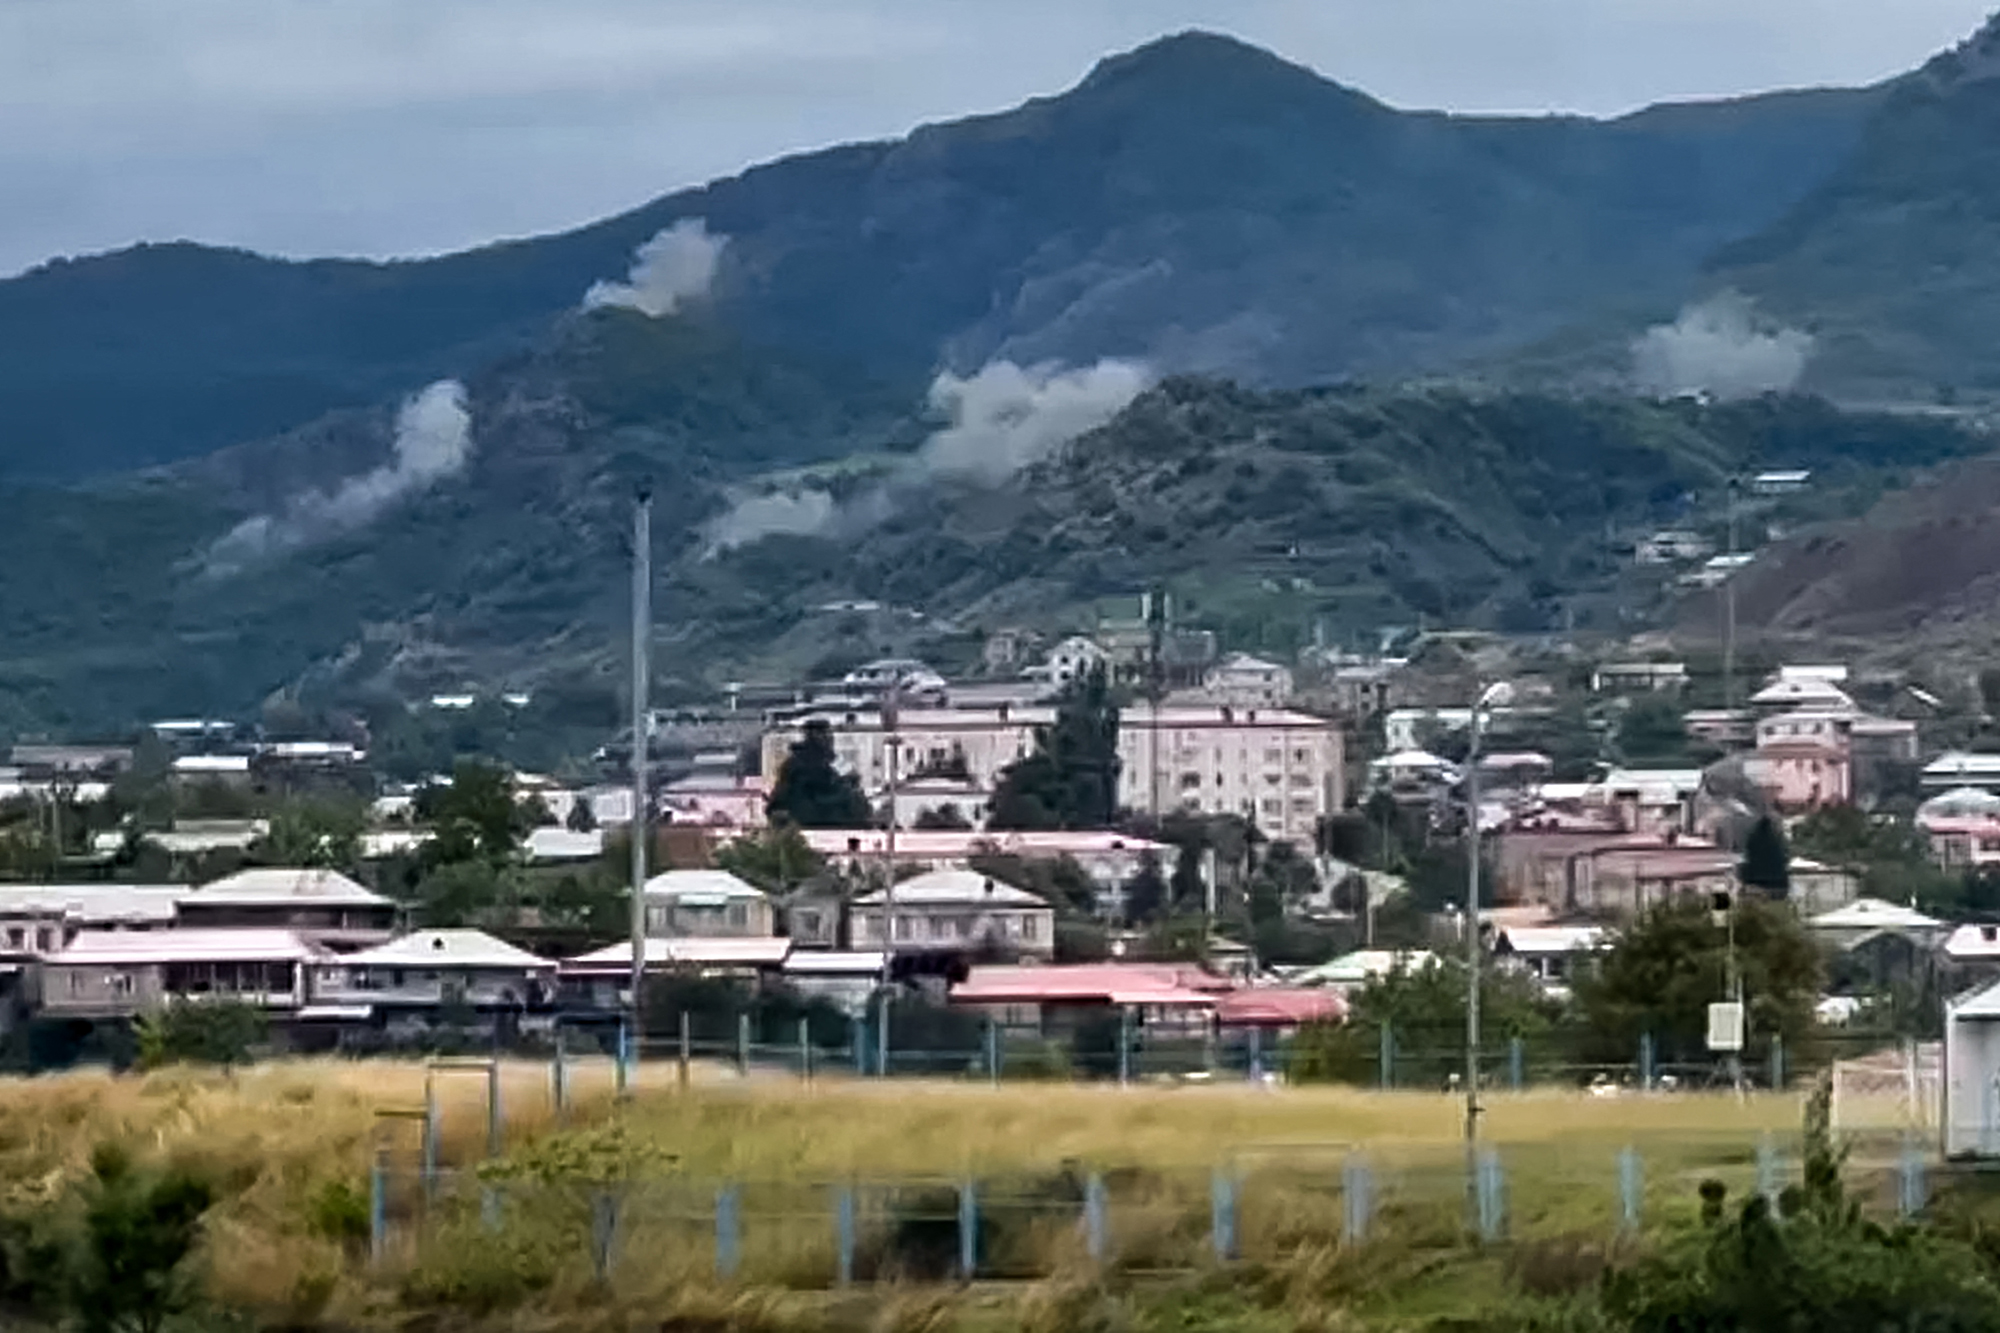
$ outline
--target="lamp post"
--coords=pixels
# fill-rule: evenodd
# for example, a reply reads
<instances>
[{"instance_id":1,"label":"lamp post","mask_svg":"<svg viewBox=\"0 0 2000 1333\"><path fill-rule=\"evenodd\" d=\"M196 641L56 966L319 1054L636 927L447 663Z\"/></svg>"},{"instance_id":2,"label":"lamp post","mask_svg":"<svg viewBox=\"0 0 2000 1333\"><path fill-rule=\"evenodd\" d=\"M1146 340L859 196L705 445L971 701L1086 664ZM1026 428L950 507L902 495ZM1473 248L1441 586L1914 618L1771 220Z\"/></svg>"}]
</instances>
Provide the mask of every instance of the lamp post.
<instances>
[{"instance_id":1,"label":"lamp post","mask_svg":"<svg viewBox=\"0 0 2000 1333\"><path fill-rule=\"evenodd\" d=\"M1467 980L1465 1102L1464 1129L1468 1190L1476 1213L1478 1155L1479 1073L1481 952L1478 921L1481 863L1479 764L1483 723L1492 708L1511 699L1511 687L1498 681L1482 690L1471 711L1467 769L1468 865L1467 898L1465 915Z\"/></svg>"},{"instance_id":2,"label":"lamp post","mask_svg":"<svg viewBox=\"0 0 2000 1333\"><path fill-rule=\"evenodd\" d=\"M893 962L896 867L895 854L898 810L899 708L900 678L890 683L880 705L880 718L885 734L888 815L884 846L885 874L884 892L882 982L878 1007L878 1077L889 1077L891 1048L890 1025L891 999L895 982Z\"/></svg>"}]
</instances>

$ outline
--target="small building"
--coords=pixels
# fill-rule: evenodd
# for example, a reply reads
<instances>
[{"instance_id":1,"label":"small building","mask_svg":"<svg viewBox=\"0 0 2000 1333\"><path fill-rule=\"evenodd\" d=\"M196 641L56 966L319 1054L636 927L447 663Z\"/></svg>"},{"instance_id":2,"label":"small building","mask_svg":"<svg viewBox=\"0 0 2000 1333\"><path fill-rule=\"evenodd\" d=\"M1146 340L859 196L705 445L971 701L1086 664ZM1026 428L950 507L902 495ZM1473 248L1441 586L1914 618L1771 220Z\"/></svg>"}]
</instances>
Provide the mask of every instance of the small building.
<instances>
[{"instance_id":1,"label":"small building","mask_svg":"<svg viewBox=\"0 0 2000 1333\"><path fill-rule=\"evenodd\" d=\"M1994 981L1975 991L1946 1003L1944 1054L1944 1123L1941 1129L1947 1158L2000 1158L2000 981Z\"/></svg>"},{"instance_id":2,"label":"small building","mask_svg":"<svg viewBox=\"0 0 2000 1333\"><path fill-rule=\"evenodd\" d=\"M895 886L893 909L881 890L856 898L850 906L853 945L861 950L892 947L896 951L976 952L988 949L1047 959L1054 953L1054 909L1039 896L970 870L946 869L921 874ZM884 922L893 919L893 942Z\"/></svg>"},{"instance_id":3,"label":"small building","mask_svg":"<svg viewBox=\"0 0 2000 1333\"><path fill-rule=\"evenodd\" d=\"M646 974L650 978L664 973L755 980L779 975L791 951L791 940L774 937L649 937L644 941ZM558 971L565 1006L613 1013L628 1008L633 952L631 942L623 941L563 960Z\"/></svg>"},{"instance_id":4,"label":"small building","mask_svg":"<svg viewBox=\"0 0 2000 1333\"><path fill-rule=\"evenodd\" d=\"M852 1016L864 1016L870 1000L881 984L884 956L880 951L849 951L795 948L784 960L780 972L783 983L804 998L825 1000Z\"/></svg>"},{"instance_id":5,"label":"small building","mask_svg":"<svg viewBox=\"0 0 2000 1333\"><path fill-rule=\"evenodd\" d=\"M1293 691L1293 673L1283 665L1243 653L1232 653L1207 670L1203 683L1203 692L1210 700L1245 706L1281 706L1289 700Z\"/></svg>"},{"instance_id":6,"label":"small building","mask_svg":"<svg viewBox=\"0 0 2000 1333\"><path fill-rule=\"evenodd\" d=\"M216 784L234 787L248 787L252 780L252 758L246 754L186 754L173 759L170 770L172 778L183 785Z\"/></svg>"},{"instance_id":7,"label":"small building","mask_svg":"<svg viewBox=\"0 0 2000 1333\"><path fill-rule=\"evenodd\" d=\"M432 1026L454 1009L481 1016L489 1025L498 1017L548 1012L555 1001L558 963L534 955L476 929L431 929L405 935L386 944L315 965L312 997L315 1005L362 1009L386 1026Z\"/></svg>"},{"instance_id":8,"label":"small building","mask_svg":"<svg viewBox=\"0 0 2000 1333\"><path fill-rule=\"evenodd\" d=\"M1950 790L1969 788L2000 793L2000 754L1992 754L1951 751L1940 755L1922 768L1919 777L1920 787L1928 793L1940 793Z\"/></svg>"},{"instance_id":9,"label":"small building","mask_svg":"<svg viewBox=\"0 0 2000 1333\"><path fill-rule=\"evenodd\" d=\"M1070 1032L1092 1018L1129 1009L1136 1026L1183 1036L1205 1032L1219 999L1235 989L1235 982L1192 965L1131 963L1049 965L985 965L972 967L964 980L951 987L948 1000L955 1006L979 1009L1008 1030L1042 1036Z\"/></svg>"},{"instance_id":10,"label":"small building","mask_svg":"<svg viewBox=\"0 0 2000 1333\"><path fill-rule=\"evenodd\" d=\"M1763 471L1751 477L1750 488L1753 494L1766 497L1777 497L1796 493L1809 487L1812 474L1809 470L1797 469Z\"/></svg>"},{"instance_id":11,"label":"small building","mask_svg":"<svg viewBox=\"0 0 2000 1333\"><path fill-rule=\"evenodd\" d=\"M393 934L397 911L395 902L332 870L320 868L260 868L246 870L187 892L179 899L178 924L189 929L221 928L293 931L315 945L343 951L385 944Z\"/></svg>"},{"instance_id":12,"label":"small building","mask_svg":"<svg viewBox=\"0 0 2000 1333\"><path fill-rule=\"evenodd\" d=\"M1688 562L1707 558L1713 552L1713 543L1699 533L1683 529L1664 529L1653 532L1635 544L1634 557L1637 564L1654 566Z\"/></svg>"},{"instance_id":13,"label":"small building","mask_svg":"<svg viewBox=\"0 0 2000 1333\"><path fill-rule=\"evenodd\" d=\"M1688 672L1684 662L1626 662L1601 664L1593 668L1591 679L1592 693L1605 693L1639 691L1679 691L1688 684Z\"/></svg>"},{"instance_id":14,"label":"small building","mask_svg":"<svg viewBox=\"0 0 2000 1333\"><path fill-rule=\"evenodd\" d=\"M646 933L652 937L769 938L775 934L775 913L767 894L726 871L710 869L669 870L646 880Z\"/></svg>"},{"instance_id":15,"label":"small building","mask_svg":"<svg viewBox=\"0 0 2000 1333\"><path fill-rule=\"evenodd\" d=\"M1288 979L1288 984L1295 987L1329 987L1345 996L1397 971L1413 973L1421 972L1438 961L1438 955L1426 950L1361 949L1335 958L1325 963L1293 973Z\"/></svg>"},{"instance_id":16,"label":"small building","mask_svg":"<svg viewBox=\"0 0 2000 1333\"><path fill-rule=\"evenodd\" d=\"M1885 932L1904 936L1928 948L1942 940L1949 928L1942 922L1912 907L1864 897L1838 908L1811 917L1807 923L1813 934L1837 949L1852 949Z\"/></svg>"},{"instance_id":17,"label":"small building","mask_svg":"<svg viewBox=\"0 0 2000 1333\"><path fill-rule=\"evenodd\" d=\"M132 1017L175 999L233 999L282 1015L297 1014L310 1000L310 968L326 953L293 931L241 927L237 929L188 929L153 932L85 931L43 964L42 1011L53 1017L99 1019Z\"/></svg>"},{"instance_id":18,"label":"small building","mask_svg":"<svg viewBox=\"0 0 2000 1333\"><path fill-rule=\"evenodd\" d=\"M1756 713L1741 709L1699 709L1690 711L1683 716L1683 725L1689 736L1719 746L1730 747L1754 743L1756 731Z\"/></svg>"},{"instance_id":19,"label":"small building","mask_svg":"<svg viewBox=\"0 0 2000 1333\"><path fill-rule=\"evenodd\" d=\"M1531 977L1547 991L1566 995L1580 967L1592 956L1606 948L1610 941L1610 932L1599 925L1536 925L1503 927L1496 933L1493 943L1494 955L1501 964Z\"/></svg>"},{"instance_id":20,"label":"small building","mask_svg":"<svg viewBox=\"0 0 2000 1333\"><path fill-rule=\"evenodd\" d=\"M1750 697L1750 702L1755 708L1768 712L1792 712L1803 711L1852 715L1858 711L1853 699L1832 682L1816 677L1786 677L1780 676L1767 684Z\"/></svg>"}]
</instances>

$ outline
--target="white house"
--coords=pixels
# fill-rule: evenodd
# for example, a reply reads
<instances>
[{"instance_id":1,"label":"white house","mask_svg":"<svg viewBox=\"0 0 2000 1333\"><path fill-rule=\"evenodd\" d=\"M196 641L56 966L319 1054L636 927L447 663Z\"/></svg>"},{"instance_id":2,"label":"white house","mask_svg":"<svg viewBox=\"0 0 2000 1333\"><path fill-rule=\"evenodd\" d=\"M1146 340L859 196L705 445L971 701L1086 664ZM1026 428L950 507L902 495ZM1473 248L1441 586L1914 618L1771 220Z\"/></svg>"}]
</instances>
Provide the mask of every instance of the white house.
<instances>
[{"instance_id":1,"label":"white house","mask_svg":"<svg viewBox=\"0 0 2000 1333\"><path fill-rule=\"evenodd\" d=\"M381 946L320 963L315 967L313 1000L320 1005L360 1006L427 1021L449 1006L479 1011L523 1012L547 1009L555 999L558 965L475 929L431 929L408 934Z\"/></svg>"},{"instance_id":2,"label":"white house","mask_svg":"<svg viewBox=\"0 0 2000 1333\"><path fill-rule=\"evenodd\" d=\"M1283 706L1289 699L1293 690L1293 673L1283 665L1243 653L1232 653L1210 668L1205 675L1203 685L1204 694L1214 701L1246 706Z\"/></svg>"},{"instance_id":3,"label":"white house","mask_svg":"<svg viewBox=\"0 0 2000 1333\"><path fill-rule=\"evenodd\" d=\"M1830 681L1816 676L1779 676L1750 697L1750 703L1760 709L1785 712L1804 710L1823 713L1855 714L1858 710L1852 698Z\"/></svg>"},{"instance_id":4,"label":"white house","mask_svg":"<svg viewBox=\"0 0 2000 1333\"><path fill-rule=\"evenodd\" d=\"M1109 651L1087 636L1076 635L1063 639L1048 654L1045 668L1051 684L1061 687L1086 679L1095 671L1107 667L1110 660Z\"/></svg>"},{"instance_id":5,"label":"white house","mask_svg":"<svg viewBox=\"0 0 2000 1333\"><path fill-rule=\"evenodd\" d=\"M1947 1003L1944 1040L1945 1084L1943 1139L1947 1158L2000 1157L2000 980Z\"/></svg>"},{"instance_id":6,"label":"white house","mask_svg":"<svg viewBox=\"0 0 2000 1333\"><path fill-rule=\"evenodd\" d=\"M175 998L225 998L243 1001L280 1014L298 1012L309 1001L309 967L326 954L293 931L250 928L168 930L155 932L85 931L43 964L43 1010L51 1016L86 1018L131 1017Z\"/></svg>"},{"instance_id":7,"label":"white house","mask_svg":"<svg viewBox=\"0 0 2000 1333\"><path fill-rule=\"evenodd\" d=\"M1053 956L1055 915L1052 907L1039 896L970 870L948 869L922 874L895 885L893 912L893 948L898 951L973 950L987 944L1037 958ZM855 899L851 906L852 939L856 950L881 949L888 942L884 922L892 916L885 894L879 890Z\"/></svg>"},{"instance_id":8,"label":"white house","mask_svg":"<svg viewBox=\"0 0 2000 1333\"><path fill-rule=\"evenodd\" d=\"M645 886L646 934L656 937L771 937L775 932L775 915L767 894L726 871L711 869L682 869L663 872L648 879Z\"/></svg>"}]
</instances>

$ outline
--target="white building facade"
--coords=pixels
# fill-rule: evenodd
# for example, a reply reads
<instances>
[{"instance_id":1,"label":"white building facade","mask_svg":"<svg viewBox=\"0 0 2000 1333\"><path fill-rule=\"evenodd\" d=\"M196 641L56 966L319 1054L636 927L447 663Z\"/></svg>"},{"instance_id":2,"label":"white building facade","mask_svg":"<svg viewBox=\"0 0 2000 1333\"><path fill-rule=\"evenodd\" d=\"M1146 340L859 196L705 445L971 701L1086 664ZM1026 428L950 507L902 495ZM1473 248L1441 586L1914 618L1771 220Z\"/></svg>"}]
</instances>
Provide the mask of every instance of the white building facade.
<instances>
[{"instance_id":1,"label":"white building facade","mask_svg":"<svg viewBox=\"0 0 2000 1333\"><path fill-rule=\"evenodd\" d=\"M1120 804L1135 811L1187 811L1245 816L1274 841L1311 839L1319 819L1344 808L1343 736L1334 722L1294 710L1262 707L1149 705L1140 702L1122 711L1120 733ZM1033 753L1036 729L1055 722L1053 706L907 710L900 713L898 771L905 775L961 756L969 782L990 791L1004 768ZM763 772L775 776L808 720L825 721L831 729L838 763L873 791L887 782L889 739L876 710L814 713L764 735Z\"/></svg>"}]
</instances>

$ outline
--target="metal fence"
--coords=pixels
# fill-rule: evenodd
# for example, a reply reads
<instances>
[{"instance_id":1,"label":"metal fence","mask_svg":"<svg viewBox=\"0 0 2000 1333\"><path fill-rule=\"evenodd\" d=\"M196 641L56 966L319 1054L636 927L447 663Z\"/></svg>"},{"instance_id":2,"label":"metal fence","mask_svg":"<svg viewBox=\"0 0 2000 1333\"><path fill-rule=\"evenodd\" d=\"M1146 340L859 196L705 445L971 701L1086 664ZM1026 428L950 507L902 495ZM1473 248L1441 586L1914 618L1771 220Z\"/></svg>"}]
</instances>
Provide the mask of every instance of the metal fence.
<instances>
[{"instance_id":1,"label":"metal fence","mask_svg":"<svg viewBox=\"0 0 2000 1333\"><path fill-rule=\"evenodd\" d=\"M1660 1139L1613 1148L1553 1146L1485 1147L1468 1174L1464 1160L1335 1144L1247 1148L1210 1168L1155 1169L1067 1164L1045 1172L903 1179L768 1180L670 1175L612 1182L503 1181L472 1168L446 1170L430 1159L413 1169L379 1157L370 1184L370 1254L375 1265L420 1271L498 1263L529 1274L621 1284L712 1278L809 1290L885 1281L1031 1279L1085 1265L1128 1272L1179 1271L1242 1260L1275 1263L1306 1248L1391 1242L1416 1247L1507 1244L1547 1237L1612 1237L1696 1212L1700 1183L1719 1180L1737 1200L1755 1192L1776 1198L1801 1179L1797 1140L1768 1136L1753 1140ZM1913 1138L1852 1140L1847 1179L1863 1206L1885 1217L1918 1214L1929 1198L1934 1168Z\"/></svg>"}]
</instances>

